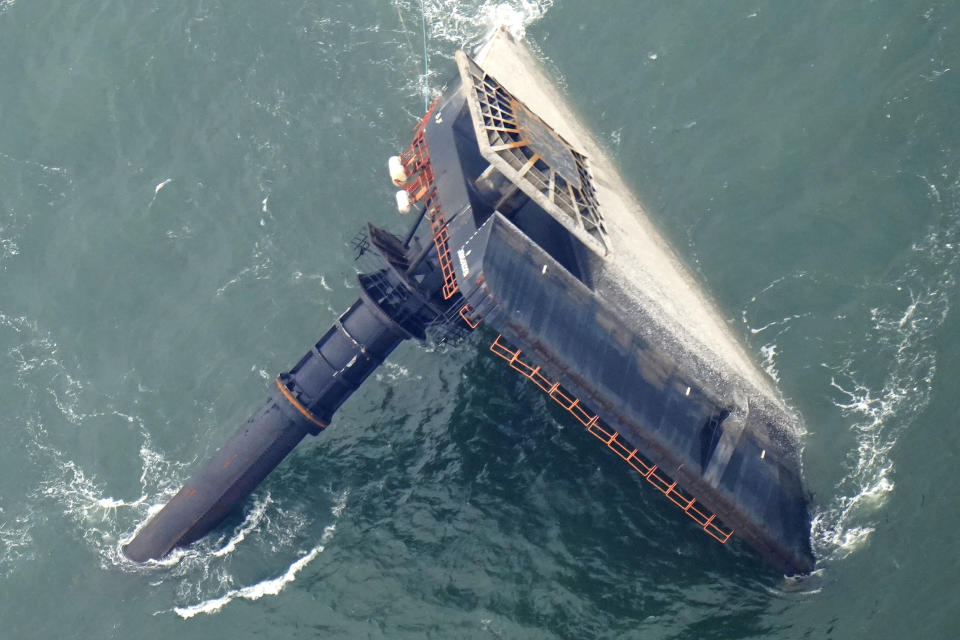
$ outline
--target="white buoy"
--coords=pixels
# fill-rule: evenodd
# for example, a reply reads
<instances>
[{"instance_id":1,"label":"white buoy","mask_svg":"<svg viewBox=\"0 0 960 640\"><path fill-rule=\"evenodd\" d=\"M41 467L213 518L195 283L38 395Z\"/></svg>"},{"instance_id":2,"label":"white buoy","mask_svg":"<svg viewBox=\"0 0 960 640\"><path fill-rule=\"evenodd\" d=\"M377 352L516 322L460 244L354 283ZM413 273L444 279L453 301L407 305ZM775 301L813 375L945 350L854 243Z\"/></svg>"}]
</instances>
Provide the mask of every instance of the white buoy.
<instances>
[{"instance_id":1,"label":"white buoy","mask_svg":"<svg viewBox=\"0 0 960 640\"><path fill-rule=\"evenodd\" d=\"M388 160L388 167L391 179L396 186L401 186L406 183L408 177L399 156L391 156Z\"/></svg>"},{"instance_id":2,"label":"white buoy","mask_svg":"<svg viewBox=\"0 0 960 640\"><path fill-rule=\"evenodd\" d=\"M410 197L407 191L400 189L402 190L397 191L396 196L397 210L402 214L410 213L411 205Z\"/></svg>"}]
</instances>

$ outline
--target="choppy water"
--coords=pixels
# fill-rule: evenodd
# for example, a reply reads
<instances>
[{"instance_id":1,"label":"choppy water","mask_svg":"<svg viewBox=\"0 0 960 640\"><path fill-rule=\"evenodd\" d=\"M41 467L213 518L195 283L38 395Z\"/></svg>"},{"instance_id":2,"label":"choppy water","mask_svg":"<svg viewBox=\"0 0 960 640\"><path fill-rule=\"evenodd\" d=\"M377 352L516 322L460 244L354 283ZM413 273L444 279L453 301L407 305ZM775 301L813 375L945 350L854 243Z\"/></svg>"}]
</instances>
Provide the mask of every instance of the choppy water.
<instances>
[{"instance_id":1,"label":"choppy water","mask_svg":"<svg viewBox=\"0 0 960 640\"><path fill-rule=\"evenodd\" d=\"M960 234L960 8L949 2L446 2L421 2L1 1L0 6L0 501L0 636L5 638L490 637L519 638L960 638L957 486ZM682 256L697 270L753 353L807 420L804 468L816 505L817 574L796 582L771 573L741 544L717 546L485 351L483 336L453 352L437 353L408 344L340 411L331 430L301 446L255 495L245 515L164 565L142 568L122 561L117 548L255 406L273 374L289 366L355 295L349 241L366 219L397 225L383 160L404 145L424 97L454 71L453 50L478 43L495 22L506 22L542 56ZM423 23L430 57L424 73Z\"/></svg>"}]
</instances>

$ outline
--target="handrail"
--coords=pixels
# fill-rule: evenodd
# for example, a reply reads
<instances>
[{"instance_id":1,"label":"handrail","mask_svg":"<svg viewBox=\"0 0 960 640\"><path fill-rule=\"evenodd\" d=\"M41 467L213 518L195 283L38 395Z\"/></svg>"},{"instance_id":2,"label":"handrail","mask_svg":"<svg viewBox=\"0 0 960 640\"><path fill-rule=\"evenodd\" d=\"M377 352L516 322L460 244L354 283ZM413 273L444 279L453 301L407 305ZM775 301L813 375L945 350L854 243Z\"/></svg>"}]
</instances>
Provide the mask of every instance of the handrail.
<instances>
[{"instance_id":1,"label":"handrail","mask_svg":"<svg viewBox=\"0 0 960 640\"><path fill-rule=\"evenodd\" d=\"M562 390L559 382L553 382L541 373L541 366L534 367L520 359L521 350L508 347L502 340L502 335L498 335L490 347L490 351L507 362L510 367L532 382L579 421L591 435L595 436L673 503L679 507L707 533L722 544L729 540L734 531L726 529L719 524L716 514L705 512L697 506L697 500L678 487L678 483L660 472L657 465L647 463L640 457L638 449L628 446L619 440L619 433L599 424L599 414L591 414L582 404L579 399Z\"/></svg>"}]
</instances>

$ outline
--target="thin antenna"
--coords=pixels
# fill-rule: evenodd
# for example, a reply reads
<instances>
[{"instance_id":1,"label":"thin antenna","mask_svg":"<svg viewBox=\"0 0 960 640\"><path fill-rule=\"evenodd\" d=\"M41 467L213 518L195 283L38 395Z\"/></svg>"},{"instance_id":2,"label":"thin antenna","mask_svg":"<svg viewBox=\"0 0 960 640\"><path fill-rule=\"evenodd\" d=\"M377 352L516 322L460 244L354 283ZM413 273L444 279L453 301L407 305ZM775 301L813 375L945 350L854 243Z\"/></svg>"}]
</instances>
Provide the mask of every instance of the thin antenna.
<instances>
[{"instance_id":1,"label":"thin antenna","mask_svg":"<svg viewBox=\"0 0 960 640\"><path fill-rule=\"evenodd\" d=\"M424 112L426 112L429 107L429 88L428 84L429 72L429 58L427 46L427 31L424 4L424 0L421 0L421 13L423 38L424 60L424 76L423 85L424 107Z\"/></svg>"}]
</instances>

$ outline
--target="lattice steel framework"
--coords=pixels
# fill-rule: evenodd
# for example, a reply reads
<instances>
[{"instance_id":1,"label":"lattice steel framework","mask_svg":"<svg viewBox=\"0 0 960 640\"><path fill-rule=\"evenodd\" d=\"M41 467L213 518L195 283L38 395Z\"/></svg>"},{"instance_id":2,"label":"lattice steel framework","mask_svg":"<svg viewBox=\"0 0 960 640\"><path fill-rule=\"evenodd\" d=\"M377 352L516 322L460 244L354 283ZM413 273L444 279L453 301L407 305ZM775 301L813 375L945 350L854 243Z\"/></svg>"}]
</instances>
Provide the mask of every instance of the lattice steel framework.
<instances>
[{"instance_id":1,"label":"lattice steel framework","mask_svg":"<svg viewBox=\"0 0 960 640\"><path fill-rule=\"evenodd\" d=\"M496 169L595 252L602 256L610 252L610 245L585 156L572 147L569 143L466 55L458 51L457 60L481 154Z\"/></svg>"}]
</instances>

